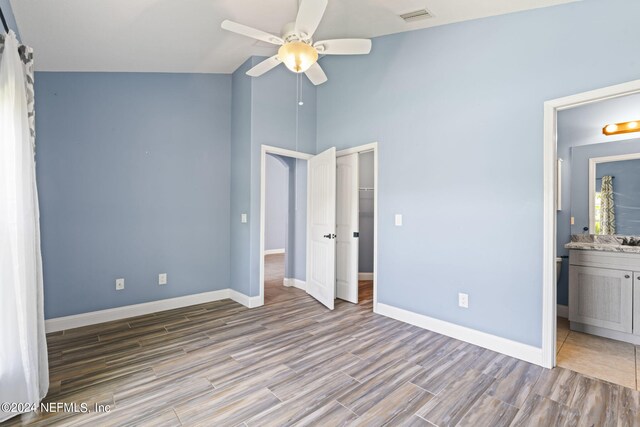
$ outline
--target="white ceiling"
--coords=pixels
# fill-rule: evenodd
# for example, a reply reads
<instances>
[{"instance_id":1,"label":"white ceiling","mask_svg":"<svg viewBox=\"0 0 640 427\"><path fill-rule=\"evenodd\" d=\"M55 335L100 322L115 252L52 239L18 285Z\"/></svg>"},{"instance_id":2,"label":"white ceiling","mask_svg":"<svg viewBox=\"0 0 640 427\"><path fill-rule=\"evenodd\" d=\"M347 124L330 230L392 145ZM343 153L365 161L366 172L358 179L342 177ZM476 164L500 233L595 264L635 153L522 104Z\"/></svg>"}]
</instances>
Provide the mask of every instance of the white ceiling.
<instances>
[{"instance_id":1,"label":"white ceiling","mask_svg":"<svg viewBox=\"0 0 640 427\"><path fill-rule=\"evenodd\" d=\"M276 48L222 30L219 25L225 18L277 34L285 23L294 20L297 9L297 0L10 0L24 44L32 45L36 53L36 69L42 71L106 71L231 73L251 55L272 55ZM330 0L327 10L314 39L348 37L372 37L529 9L551 6L580 0ZM407 24L397 15L425 7L435 16L430 19Z\"/></svg>"}]
</instances>

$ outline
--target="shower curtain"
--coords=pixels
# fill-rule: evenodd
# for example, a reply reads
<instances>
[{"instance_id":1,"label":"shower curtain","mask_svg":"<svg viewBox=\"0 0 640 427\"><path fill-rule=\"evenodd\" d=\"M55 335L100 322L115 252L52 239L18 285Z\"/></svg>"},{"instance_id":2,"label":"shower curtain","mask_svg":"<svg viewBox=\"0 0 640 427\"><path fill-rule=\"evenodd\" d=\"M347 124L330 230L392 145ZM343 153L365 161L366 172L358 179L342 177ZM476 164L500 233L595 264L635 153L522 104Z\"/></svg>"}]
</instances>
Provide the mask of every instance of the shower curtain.
<instances>
[{"instance_id":1,"label":"shower curtain","mask_svg":"<svg viewBox=\"0 0 640 427\"><path fill-rule=\"evenodd\" d=\"M601 234L606 235L613 235L616 233L614 203L613 188L613 177L609 176L602 176L601 199Z\"/></svg>"},{"instance_id":2,"label":"shower curtain","mask_svg":"<svg viewBox=\"0 0 640 427\"><path fill-rule=\"evenodd\" d=\"M40 245L39 212L35 173L35 129L32 49L19 45L14 32L0 36L0 404L0 422L31 409L26 404L37 405L48 391L48 366L43 307L43 284ZM24 405L11 407L5 403L14 403Z\"/></svg>"}]
</instances>

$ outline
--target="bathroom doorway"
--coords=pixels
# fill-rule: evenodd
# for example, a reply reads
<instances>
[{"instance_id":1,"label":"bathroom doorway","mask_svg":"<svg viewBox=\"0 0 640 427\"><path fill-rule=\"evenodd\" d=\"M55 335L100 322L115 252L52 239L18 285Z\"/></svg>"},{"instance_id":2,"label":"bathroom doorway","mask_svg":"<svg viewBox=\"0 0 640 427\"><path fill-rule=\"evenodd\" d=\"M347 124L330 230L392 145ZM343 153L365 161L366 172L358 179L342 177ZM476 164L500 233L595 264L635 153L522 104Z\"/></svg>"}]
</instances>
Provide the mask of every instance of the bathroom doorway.
<instances>
[{"instance_id":1,"label":"bathroom doorway","mask_svg":"<svg viewBox=\"0 0 640 427\"><path fill-rule=\"evenodd\" d=\"M615 265L603 265L601 259L610 260L617 248L597 246L601 242L613 245L622 230L630 231L624 221L618 221L619 228L608 235L602 233L602 204L598 203L603 193L608 194L613 176L627 174L621 168L622 164L602 161L603 167L596 167L597 160L636 152L640 158L640 134L604 135L603 130L607 125L640 119L640 81L548 102L545 106L545 233L543 324L543 364L548 367L556 366L583 373L593 377L636 389L639 383L637 377L638 343L633 336L631 291L635 278L630 274L617 272ZM617 198L624 198L626 206L619 205L614 208L622 214L633 197L621 193L625 185L614 185L612 194L618 193ZM627 269L634 266L627 263L619 268ZM619 298L614 305L609 298ZM629 182L634 180L630 177L623 180ZM640 268L640 250L637 263ZM640 186L637 192L640 201Z\"/></svg>"}]
</instances>

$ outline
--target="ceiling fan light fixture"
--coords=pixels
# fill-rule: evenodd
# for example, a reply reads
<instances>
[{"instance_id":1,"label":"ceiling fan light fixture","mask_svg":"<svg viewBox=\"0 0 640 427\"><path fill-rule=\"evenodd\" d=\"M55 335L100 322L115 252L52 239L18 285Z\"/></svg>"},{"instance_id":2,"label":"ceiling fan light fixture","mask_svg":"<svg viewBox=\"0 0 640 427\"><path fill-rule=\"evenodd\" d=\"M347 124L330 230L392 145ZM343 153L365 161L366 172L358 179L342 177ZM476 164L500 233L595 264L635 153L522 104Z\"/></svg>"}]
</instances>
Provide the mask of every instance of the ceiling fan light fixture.
<instances>
[{"instance_id":1,"label":"ceiling fan light fixture","mask_svg":"<svg viewBox=\"0 0 640 427\"><path fill-rule=\"evenodd\" d=\"M294 41L285 44L280 47L278 53L278 57L285 65L288 69L295 73L302 73L308 70L318 59L318 52L314 47L306 43L299 41Z\"/></svg>"}]
</instances>

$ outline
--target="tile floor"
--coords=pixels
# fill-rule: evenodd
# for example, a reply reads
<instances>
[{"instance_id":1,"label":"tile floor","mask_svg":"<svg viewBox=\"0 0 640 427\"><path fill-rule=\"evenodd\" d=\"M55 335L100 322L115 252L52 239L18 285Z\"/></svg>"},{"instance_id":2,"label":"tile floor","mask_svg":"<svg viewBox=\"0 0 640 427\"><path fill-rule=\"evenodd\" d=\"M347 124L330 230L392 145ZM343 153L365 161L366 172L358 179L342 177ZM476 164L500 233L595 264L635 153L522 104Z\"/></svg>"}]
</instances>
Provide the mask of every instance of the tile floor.
<instances>
[{"instance_id":1,"label":"tile floor","mask_svg":"<svg viewBox=\"0 0 640 427\"><path fill-rule=\"evenodd\" d=\"M557 366L596 378L638 390L640 385L640 346L569 330L569 321L564 318L557 318Z\"/></svg>"}]
</instances>

